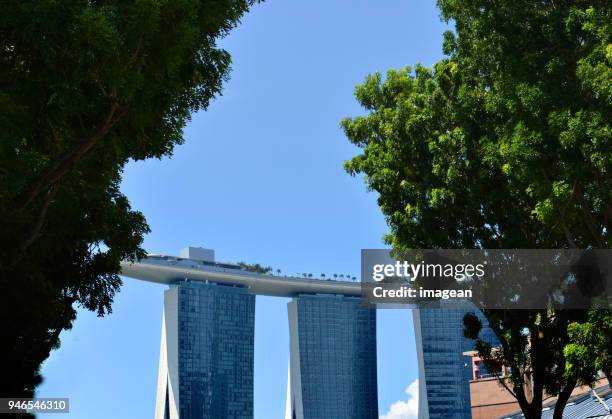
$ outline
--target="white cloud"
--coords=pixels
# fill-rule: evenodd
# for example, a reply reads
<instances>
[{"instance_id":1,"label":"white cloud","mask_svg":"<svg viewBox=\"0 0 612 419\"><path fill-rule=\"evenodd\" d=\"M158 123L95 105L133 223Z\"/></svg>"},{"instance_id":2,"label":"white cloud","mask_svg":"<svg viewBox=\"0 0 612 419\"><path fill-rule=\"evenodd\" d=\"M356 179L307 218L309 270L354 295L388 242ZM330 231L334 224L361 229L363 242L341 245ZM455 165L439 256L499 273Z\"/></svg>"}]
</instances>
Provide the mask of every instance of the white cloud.
<instances>
[{"instance_id":1,"label":"white cloud","mask_svg":"<svg viewBox=\"0 0 612 419\"><path fill-rule=\"evenodd\" d=\"M408 400L399 400L391 405L387 414L381 416L380 419L418 419L418 402L419 390L418 379L410 384L405 390L408 397Z\"/></svg>"}]
</instances>

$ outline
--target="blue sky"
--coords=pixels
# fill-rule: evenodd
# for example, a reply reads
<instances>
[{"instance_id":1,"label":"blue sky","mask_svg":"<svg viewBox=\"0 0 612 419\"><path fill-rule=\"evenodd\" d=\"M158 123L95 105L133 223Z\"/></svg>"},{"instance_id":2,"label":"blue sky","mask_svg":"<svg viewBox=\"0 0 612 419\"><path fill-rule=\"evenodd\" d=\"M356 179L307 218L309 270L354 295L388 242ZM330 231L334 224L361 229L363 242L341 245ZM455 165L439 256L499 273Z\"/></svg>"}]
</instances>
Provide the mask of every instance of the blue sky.
<instances>
[{"instance_id":1,"label":"blue sky","mask_svg":"<svg viewBox=\"0 0 612 419\"><path fill-rule=\"evenodd\" d=\"M215 248L218 261L263 263L291 274L303 272L359 275L360 248L383 248L382 236L387 229L376 203L376 194L367 192L362 180L345 174L341 164L359 151L346 140L338 124L342 117L362 114L352 92L367 74L420 62L428 66L440 59L443 24L433 1L412 0L396 1L333 0L304 2L272 0L255 6L239 26L221 43L233 56L233 71L222 96L213 102L208 111L196 114L185 130L186 143L176 149L173 157L129 164L125 170L122 188L134 207L144 213L152 229L143 246L150 252L174 254L187 245ZM37 394L42 397L70 397L71 418L149 418L153 417L164 286L126 279L121 292L116 298L112 315L103 318L81 311L72 331L63 333L61 350L54 352L43 368L44 381ZM283 418L286 389L288 346L287 298L258 297L256 302L255 419ZM393 403L395 412L409 412L412 408L417 370L412 321L407 310L378 310L378 369L380 414L385 415ZM386 418L410 418L393 412Z\"/></svg>"}]
</instances>

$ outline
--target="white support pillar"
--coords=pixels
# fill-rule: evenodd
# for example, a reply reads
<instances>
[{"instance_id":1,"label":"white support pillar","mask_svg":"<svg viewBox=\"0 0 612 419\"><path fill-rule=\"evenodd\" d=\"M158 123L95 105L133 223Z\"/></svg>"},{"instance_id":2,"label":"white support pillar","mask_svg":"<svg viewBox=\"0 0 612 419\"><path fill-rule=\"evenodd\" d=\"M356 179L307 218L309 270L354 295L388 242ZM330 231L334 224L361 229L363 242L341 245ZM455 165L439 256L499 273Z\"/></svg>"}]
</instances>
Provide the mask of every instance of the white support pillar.
<instances>
[{"instance_id":1,"label":"white support pillar","mask_svg":"<svg viewBox=\"0 0 612 419\"><path fill-rule=\"evenodd\" d=\"M171 288L165 291L160 350L160 356L157 387L157 394L155 415L155 419L179 419L179 393L178 348L178 290L175 288Z\"/></svg>"}]
</instances>

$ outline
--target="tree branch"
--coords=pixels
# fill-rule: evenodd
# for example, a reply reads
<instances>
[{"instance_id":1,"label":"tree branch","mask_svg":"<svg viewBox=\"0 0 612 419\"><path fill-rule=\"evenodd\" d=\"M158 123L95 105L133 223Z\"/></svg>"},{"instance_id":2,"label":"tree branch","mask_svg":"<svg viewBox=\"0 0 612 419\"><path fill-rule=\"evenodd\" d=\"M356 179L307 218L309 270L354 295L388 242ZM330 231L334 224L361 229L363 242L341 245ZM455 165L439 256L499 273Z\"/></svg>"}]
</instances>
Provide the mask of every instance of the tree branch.
<instances>
[{"instance_id":1,"label":"tree branch","mask_svg":"<svg viewBox=\"0 0 612 419\"><path fill-rule=\"evenodd\" d=\"M572 236L570 231L565 222L565 210L561 213L560 222L561 226L565 236L570 248L574 249L578 248Z\"/></svg>"},{"instance_id":2,"label":"tree branch","mask_svg":"<svg viewBox=\"0 0 612 419\"><path fill-rule=\"evenodd\" d=\"M23 210L35 200L45 190L54 185L70 171L74 165L86 155L110 130L125 114L125 111L118 113L119 107L117 102L113 101L101 125L89 136L74 144L73 147L65 152L48 165L31 185L17 198L16 203L17 210Z\"/></svg>"},{"instance_id":3,"label":"tree branch","mask_svg":"<svg viewBox=\"0 0 612 419\"><path fill-rule=\"evenodd\" d=\"M576 385L576 380L569 380L566 384L563 389L559 394L556 402L554 411L553 415L553 419L563 419L563 412L568 401Z\"/></svg>"},{"instance_id":4,"label":"tree branch","mask_svg":"<svg viewBox=\"0 0 612 419\"><path fill-rule=\"evenodd\" d=\"M64 295L63 299L64 307L56 325L49 339L44 347L45 352L41 353L43 360L47 358L53 348L57 345L61 331L65 329L66 324L70 319L70 315L72 312L72 304L76 301L75 297Z\"/></svg>"},{"instance_id":5,"label":"tree branch","mask_svg":"<svg viewBox=\"0 0 612 419\"><path fill-rule=\"evenodd\" d=\"M23 258L26 254L27 249L39 236L43 228L47 212L57 192L57 188L52 187L48 192L43 203L39 209L35 222L29 230L17 244L17 252L13 258L9 261L8 265L9 269L14 268Z\"/></svg>"},{"instance_id":6,"label":"tree branch","mask_svg":"<svg viewBox=\"0 0 612 419\"><path fill-rule=\"evenodd\" d=\"M506 381L502 379L506 377L503 377L496 373L495 375L498 380L503 386L514 398L518 400L517 394L512 390L509 387L505 382Z\"/></svg>"},{"instance_id":7,"label":"tree branch","mask_svg":"<svg viewBox=\"0 0 612 419\"><path fill-rule=\"evenodd\" d=\"M582 189L578 187L574 196L578 202L580 208L584 215L584 220L585 224L596 244L599 248L603 248L604 244L601 235L597 230L596 221L593 216L590 210L588 203L584 199L582 195Z\"/></svg>"},{"instance_id":8,"label":"tree branch","mask_svg":"<svg viewBox=\"0 0 612 419\"><path fill-rule=\"evenodd\" d=\"M607 365L603 365L602 370L608 381L610 388L612 388L612 371L608 367Z\"/></svg>"}]
</instances>

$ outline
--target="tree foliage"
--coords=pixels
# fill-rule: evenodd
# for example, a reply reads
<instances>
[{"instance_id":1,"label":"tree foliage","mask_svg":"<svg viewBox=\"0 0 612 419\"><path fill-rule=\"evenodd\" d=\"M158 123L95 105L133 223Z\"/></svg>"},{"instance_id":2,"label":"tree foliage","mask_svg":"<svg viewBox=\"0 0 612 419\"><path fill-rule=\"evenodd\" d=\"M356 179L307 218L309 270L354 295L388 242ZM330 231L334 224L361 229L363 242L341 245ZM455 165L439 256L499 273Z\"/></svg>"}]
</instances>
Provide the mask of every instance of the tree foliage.
<instances>
[{"instance_id":1,"label":"tree foliage","mask_svg":"<svg viewBox=\"0 0 612 419\"><path fill-rule=\"evenodd\" d=\"M349 140L363 151L344 165L350 174L364 174L368 187L379 193L378 203L391 229L385 240L396 249L427 248L609 248L612 222L612 10L605 1L537 2L530 0L507 2L478 0L440 0L442 18L455 23L455 31L445 33L443 46L446 57L430 69L420 65L369 76L356 90L356 99L369 112L363 116L344 119L341 124ZM566 329L570 324L586 321L586 312L555 310L484 311L503 348L494 354L481 342L476 343L491 368L503 361L512 367L510 390L514 392L527 418L540 418L543 390L560 396L554 416L558 419L579 377L566 371L564 348L570 339ZM475 338L481 325L470 317L466 318L466 334ZM525 377L529 377L534 391L533 401L525 397Z\"/></svg>"},{"instance_id":2,"label":"tree foliage","mask_svg":"<svg viewBox=\"0 0 612 419\"><path fill-rule=\"evenodd\" d=\"M612 387L612 311L606 310L590 310L587 321L580 323L573 323L569 325L569 334L571 341L564 349L564 354L567 361L567 373L579 377L581 381L588 384L591 377L596 374L601 370L605 374L610 386Z\"/></svg>"},{"instance_id":3,"label":"tree foliage","mask_svg":"<svg viewBox=\"0 0 612 419\"><path fill-rule=\"evenodd\" d=\"M263 274L270 274L273 272L273 268L269 266L264 266L258 263L252 264L241 261L237 263L237 265L246 270L252 272Z\"/></svg>"},{"instance_id":4,"label":"tree foliage","mask_svg":"<svg viewBox=\"0 0 612 419\"><path fill-rule=\"evenodd\" d=\"M122 170L127 161L171 155L174 147L183 142L182 129L192 113L205 108L218 93L230 69L230 55L215 43L229 32L252 4L252 0L96 1L71 0L2 2L0 20L0 317L3 339L0 354L5 366L0 386L1 395L30 395L41 379L38 369L52 348L59 346L59 332L70 327L75 317L75 304L103 315L110 312L112 300L120 285L120 260L145 255L140 245L148 227L142 214L132 209L119 188Z\"/></svg>"}]
</instances>

